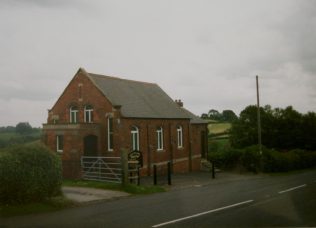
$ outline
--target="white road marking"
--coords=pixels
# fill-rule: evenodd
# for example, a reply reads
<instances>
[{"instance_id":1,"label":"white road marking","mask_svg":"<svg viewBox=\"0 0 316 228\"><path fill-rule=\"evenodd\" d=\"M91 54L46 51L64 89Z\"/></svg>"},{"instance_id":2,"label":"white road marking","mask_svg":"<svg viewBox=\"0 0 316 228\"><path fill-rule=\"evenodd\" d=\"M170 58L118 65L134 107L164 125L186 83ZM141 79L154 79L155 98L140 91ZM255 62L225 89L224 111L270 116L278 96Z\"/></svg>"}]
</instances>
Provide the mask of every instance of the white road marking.
<instances>
[{"instance_id":1,"label":"white road marking","mask_svg":"<svg viewBox=\"0 0 316 228\"><path fill-rule=\"evenodd\" d=\"M301 188L306 187L306 184L305 184L291 188L278 192L280 194L281 194L291 191Z\"/></svg>"},{"instance_id":2,"label":"white road marking","mask_svg":"<svg viewBox=\"0 0 316 228\"><path fill-rule=\"evenodd\" d=\"M219 211L227 209L238 206L245 204L247 204L252 202L255 200L248 200L243 202L242 202L227 206L211 210L200 213L185 217L177 219L170 221L155 225L151 226L154 228L164 226L166 225L176 223L185 220L197 217L207 214L208 214Z\"/></svg>"}]
</instances>

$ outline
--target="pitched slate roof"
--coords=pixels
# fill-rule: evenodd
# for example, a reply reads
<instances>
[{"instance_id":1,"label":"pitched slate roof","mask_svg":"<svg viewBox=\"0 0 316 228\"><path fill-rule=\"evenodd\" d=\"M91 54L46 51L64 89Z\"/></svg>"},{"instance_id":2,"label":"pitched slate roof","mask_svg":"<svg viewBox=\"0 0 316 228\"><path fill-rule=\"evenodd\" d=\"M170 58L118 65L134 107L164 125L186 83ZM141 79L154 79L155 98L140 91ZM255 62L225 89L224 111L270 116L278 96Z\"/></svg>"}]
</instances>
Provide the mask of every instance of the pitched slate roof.
<instances>
[{"instance_id":1,"label":"pitched slate roof","mask_svg":"<svg viewBox=\"0 0 316 228\"><path fill-rule=\"evenodd\" d=\"M184 108L182 108L184 112L188 113L187 114L190 118L190 123L193 124L208 124L208 121L205 120L197 116L188 110Z\"/></svg>"},{"instance_id":2,"label":"pitched slate roof","mask_svg":"<svg viewBox=\"0 0 316 228\"><path fill-rule=\"evenodd\" d=\"M139 118L157 118L180 119L191 119L192 117L180 107L156 84L129 80L89 73L85 72L90 79L92 81L114 106L121 106L121 113L124 117Z\"/></svg>"}]
</instances>

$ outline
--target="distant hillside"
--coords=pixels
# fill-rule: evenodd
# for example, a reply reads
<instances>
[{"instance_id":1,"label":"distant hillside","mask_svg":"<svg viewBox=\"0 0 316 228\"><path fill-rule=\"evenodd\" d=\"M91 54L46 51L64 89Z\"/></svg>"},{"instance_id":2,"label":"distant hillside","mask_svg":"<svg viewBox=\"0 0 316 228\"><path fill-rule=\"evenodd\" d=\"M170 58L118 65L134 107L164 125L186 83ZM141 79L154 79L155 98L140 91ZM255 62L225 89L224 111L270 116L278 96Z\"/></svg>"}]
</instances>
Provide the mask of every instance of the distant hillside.
<instances>
[{"instance_id":1,"label":"distant hillside","mask_svg":"<svg viewBox=\"0 0 316 228\"><path fill-rule=\"evenodd\" d=\"M1 127L0 130L0 149L15 145L22 144L35 141L40 139L42 133L40 128L32 128L30 132L26 134L22 134L16 133L15 128L16 127Z\"/></svg>"},{"instance_id":2,"label":"distant hillside","mask_svg":"<svg viewBox=\"0 0 316 228\"><path fill-rule=\"evenodd\" d=\"M227 134L227 133L231 127L233 125L230 123L214 122L210 122L208 125L209 135L216 135L223 134Z\"/></svg>"}]
</instances>

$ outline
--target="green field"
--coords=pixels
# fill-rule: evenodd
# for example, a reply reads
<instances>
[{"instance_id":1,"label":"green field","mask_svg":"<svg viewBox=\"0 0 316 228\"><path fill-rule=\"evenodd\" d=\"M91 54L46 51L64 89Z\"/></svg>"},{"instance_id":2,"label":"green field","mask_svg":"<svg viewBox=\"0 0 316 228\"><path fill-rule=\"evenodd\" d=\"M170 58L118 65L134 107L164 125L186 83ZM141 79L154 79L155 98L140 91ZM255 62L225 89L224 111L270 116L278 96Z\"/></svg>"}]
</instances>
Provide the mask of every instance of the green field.
<instances>
[{"instance_id":1,"label":"green field","mask_svg":"<svg viewBox=\"0 0 316 228\"><path fill-rule=\"evenodd\" d=\"M223 133L230 129L231 127L231 123L209 123L208 125L208 129L210 134L216 134Z\"/></svg>"},{"instance_id":2,"label":"green field","mask_svg":"<svg viewBox=\"0 0 316 228\"><path fill-rule=\"evenodd\" d=\"M209 133L208 142L208 148L209 152L213 152L220 151L230 145L229 138L228 130L231 128L231 123L209 123L208 126Z\"/></svg>"},{"instance_id":3,"label":"green field","mask_svg":"<svg viewBox=\"0 0 316 228\"><path fill-rule=\"evenodd\" d=\"M37 131L33 131L35 132L25 135L21 135L14 132L0 132L0 149L15 145L27 143L39 140L41 136L41 131L39 130Z\"/></svg>"}]
</instances>

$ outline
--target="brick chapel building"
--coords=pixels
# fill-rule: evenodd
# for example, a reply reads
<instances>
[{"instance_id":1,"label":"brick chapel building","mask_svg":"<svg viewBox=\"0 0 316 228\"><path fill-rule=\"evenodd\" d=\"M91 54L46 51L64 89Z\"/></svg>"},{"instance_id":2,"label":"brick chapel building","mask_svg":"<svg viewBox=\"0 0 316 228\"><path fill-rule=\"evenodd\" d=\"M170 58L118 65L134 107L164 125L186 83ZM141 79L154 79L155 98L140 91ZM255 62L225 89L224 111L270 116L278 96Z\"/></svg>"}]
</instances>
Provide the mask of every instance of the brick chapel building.
<instances>
[{"instance_id":1,"label":"brick chapel building","mask_svg":"<svg viewBox=\"0 0 316 228\"><path fill-rule=\"evenodd\" d=\"M207 155L207 123L184 108L181 100L173 101L157 84L135 81L88 73L84 69L80 68L68 85L48 114L47 123L43 125L43 139L46 144L60 155L63 163L63 175L67 178L80 178L82 174L80 163L81 156L120 156L122 147L131 152L135 150L142 152L143 164L141 171L141 175L151 175L153 165L164 166L171 161L173 172L186 172L199 170L201 158Z\"/></svg>"}]
</instances>

